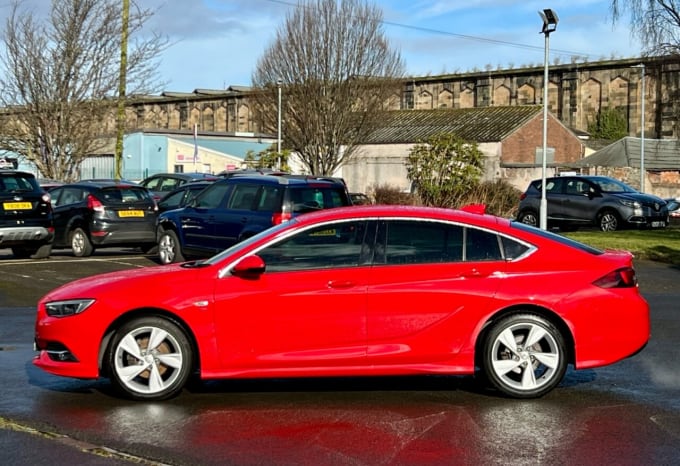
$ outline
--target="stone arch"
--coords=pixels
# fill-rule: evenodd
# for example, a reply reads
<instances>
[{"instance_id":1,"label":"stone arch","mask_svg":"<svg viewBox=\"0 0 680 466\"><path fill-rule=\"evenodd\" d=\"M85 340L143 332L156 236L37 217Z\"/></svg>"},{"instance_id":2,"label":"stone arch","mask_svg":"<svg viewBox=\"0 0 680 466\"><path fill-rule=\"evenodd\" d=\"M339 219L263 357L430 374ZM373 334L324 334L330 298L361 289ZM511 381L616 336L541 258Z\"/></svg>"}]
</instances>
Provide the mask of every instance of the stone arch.
<instances>
[{"instance_id":1,"label":"stone arch","mask_svg":"<svg viewBox=\"0 0 680 466\"><path fill-rule=\"evenodd\" d=\"M216 131L222 131L227 132L227 114L226 103L218 107L214 115L215 126L214 129Z\"/></svg>"},{"instance_id":2,"label":"stone arch","mask_svg":"<svg viewBox=\"0 0 680 466\"><path fill-rule=\"evenodd\" d=\"M168 124L167 129L180 129L180 110L177 106L173 105L168 109Z\"/></svg>"},{"instance_id":3,"label":"stone arch","mask_svg":"<svg viewBox=\"0 0 680 466\"><path fill-rule=\"evenodd\" d=\"M494 91L493 99L492 101L494 106L509 106L511 102L510 101L511 93L509 88L505 85L499 85Z\"/></svg>"},{"instance_id":4,"label":"stone arch","mask_svg":"<svg viewBox=\"0 0 680 466\"><path fill-rule=\"evenodd\" d=\"M475 101L474 97L474 93L470 88L466 88L461 91L459 99L459 108L473 108Z\"/></svg>"},{"instance_id":5,"label":"stone arch","mask_svg":"<svg viewBox=\"0 0 680 466\"><path fill-rule=\"evenodd\" d=\"M418 96L416 105L416 109L422 110L423 109L433 109L433 96L430 92L423 90Z\"/></svg>"},{"instance_id":6,"label":"stone arch","mask_svg":"<svg viewBox=\"0 0 680 466\"><path fill-rule=\"evenodd\" d=\"M526 83L518 88L517 93L517 105L531 105L536 104L536 90L534 86L530 84Z\"/></svg>"},{"instance_id":7,"label":"stone arch","mask_svg":"<svg viewBox=\"0 0 680 466\"><path fill-rule=\"evenodd\" d=\"M548 98L547 105L548 103L548 108L551 112L556 113L559 107L559 90L557 84L550 81L548 83Z\"/></svg>"},{"instance_id":8,"label":"stone arch","mask_svg":"<svg viewBox=\"0 0 680 466\"><path fill-rule=\"evenodd\" d=\"M596 79L590 78L582 84L581 93L581 104L583 121L581 127L587 128L589 124L595 121L601 109L602 93L602 83Z\"/></svg>"},{"instance_id":9,"label":"stone arch","mask_svg":"<svg viewBox=\"0 0 680 466\"><path fill-rule=\"evenodd\" d=\"M617 75L617 77L609 82L609 99L608 99L610 108L628 108L630 96L629 91L629 80Z\"/></svg>"},{"instance_id":10,"label":"stone arch","mask_svg":"<svg viewBox=\"0 0 680 466\"><path fill-rule=\"evenodd\" d=\"M448 89L444 89L439 93L438 98L438 106L441 108L453 108L454 103L454 97L452 92Z\"/></svg>"},{"instance_id":11,"label":"stone arch","mask_svg":"<svg viewBox=\"0 0 680 466\"><path fill-rule=\"evenodd\" d=\"M202 114L202 122L201 126L204 131L214 131L215 127L214 112L212 106L209 105L204 108Z\"/></svg>"},{"instance_id":12,"label":"stone arch","mask_svg":"<svg viewBox=\"0 0 680 466\"><path fill-rule=\"evenodd\" d=\"M248 132L250 127L250 109L248 105L244 104L239 104L237 112L237 131Z\"/></svg>"}]
</instances>

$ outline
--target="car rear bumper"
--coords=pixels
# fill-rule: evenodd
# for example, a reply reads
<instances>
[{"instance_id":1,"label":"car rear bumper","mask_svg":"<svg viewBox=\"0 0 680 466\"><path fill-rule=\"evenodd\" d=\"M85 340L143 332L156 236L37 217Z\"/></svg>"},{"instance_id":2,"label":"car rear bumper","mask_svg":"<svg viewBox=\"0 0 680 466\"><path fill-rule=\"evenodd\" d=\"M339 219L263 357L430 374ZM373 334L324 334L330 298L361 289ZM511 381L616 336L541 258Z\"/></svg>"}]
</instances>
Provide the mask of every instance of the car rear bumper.
<instances>
[{"instance_id":1,"label":"car rear bumper","mask_svg":"<svg viewBox=\"0 0 680 466\"><path fill-rule=\"evenodd\" d=\"M5 245L22 244L34 242L49 243L53 241L53 232L46 227L34 226L24 226L22 227L0 228L0 244Z\"/></svg>"},{"instance_id":2,"label":"car rear bumper","mask_svg":"<svg viewBox=\"0 0 680 466\"><path fill-rule=\"evenodd\" d=\"M93 244L99 246L126 244L156 243L155 223L140 223L138 224L97 224L98 228L93 228L90 232L90 237Z\"/></svg>"}]
</instances>

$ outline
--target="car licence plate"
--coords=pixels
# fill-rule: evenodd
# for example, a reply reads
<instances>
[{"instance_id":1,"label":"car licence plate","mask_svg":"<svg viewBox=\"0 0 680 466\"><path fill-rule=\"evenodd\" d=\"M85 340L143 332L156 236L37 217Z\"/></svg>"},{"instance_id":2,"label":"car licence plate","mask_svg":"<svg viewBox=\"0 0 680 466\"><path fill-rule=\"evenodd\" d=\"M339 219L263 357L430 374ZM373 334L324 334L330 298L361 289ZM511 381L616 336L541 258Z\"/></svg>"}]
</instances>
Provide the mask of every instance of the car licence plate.
<instances>
[{"instance_id":1,"label":"car licence plate","mask_svg":"<svg viewBox=\"0 0 680 466\"><path fill-rule=\"evenodd\" d=\"M654 228L661 228L666 226L666 222L662 221L653 221L650 225Z\"/></svg>"},{"instance_id":2,"label":"car licence plate","mask_svg":"<svg viewBox=\"0 0 680 466\"><path fill-rule=\"evenodd\" d=\"M4 202L3 205L4 210L29 210L33 207L32 206L31 202Z\"/></svg>"},{"instance_id":3,"label":"car licence plate","mask_svg":"<svg viewBox=\"0 0 680 466\"><path fill-rule=\"evenodd\" d=\"M144 217L144 211L140 210L126 210L124 211L119 211L118 213L119 217L123 218L130 217Z\"/></svg>"}]
</instances>

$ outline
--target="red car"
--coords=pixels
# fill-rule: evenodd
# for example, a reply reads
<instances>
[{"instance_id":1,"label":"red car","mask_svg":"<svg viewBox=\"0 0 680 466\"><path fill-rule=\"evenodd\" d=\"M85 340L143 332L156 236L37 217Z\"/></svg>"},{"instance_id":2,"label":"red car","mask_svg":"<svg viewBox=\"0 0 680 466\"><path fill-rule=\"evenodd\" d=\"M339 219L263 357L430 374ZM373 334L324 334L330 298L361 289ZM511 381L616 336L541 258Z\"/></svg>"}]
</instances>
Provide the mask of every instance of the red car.
<instances>
[{"instance_id":1,"label":"red car","mask_svg":"<svg viewBox=\"0 0 680 466\"><path fill-rule=\"evenodd\" d=\"M639 292L631 254L624 251L601 251L537 228L482 213L478 207L469 211L399 206L354 206L309 213L264 231L206 260L111 273L74 281L47 294L38 304L35 338L38 353L33 364L53 374L79 378L108 377L122 395L139 400L161 400L177 395L192 374L202 379L319 376L354 376L423 374L477 374L503 395L520 398L541 397L559 384L569 363L581 370L611 364L639 352L650 337L649 306Z\"/></svg>"}]
</instances>

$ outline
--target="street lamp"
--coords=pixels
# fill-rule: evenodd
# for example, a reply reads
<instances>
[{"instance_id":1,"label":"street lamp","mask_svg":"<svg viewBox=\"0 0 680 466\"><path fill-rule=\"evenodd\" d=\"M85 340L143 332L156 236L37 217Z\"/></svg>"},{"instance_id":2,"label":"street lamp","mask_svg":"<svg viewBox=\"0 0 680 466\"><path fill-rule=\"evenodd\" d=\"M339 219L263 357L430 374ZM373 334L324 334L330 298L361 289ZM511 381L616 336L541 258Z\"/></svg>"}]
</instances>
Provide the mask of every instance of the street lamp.
<instances>
[{"instance_id":1,"label":"street lamp","mask_svg":"<svg viewBox=\"0 0 680 466\"><path fill-rule=\"evenodd\" d=\"M281 124L282 102L282 80L278 78L277 82L278 94L278 101L277 124L277 145L278 169L281 170Z\"/></svg>"},{"instance_id":2,"label":"street lamp","mask_svg":"<svg viewBox=\"0 0 680 466\"><path fill-rule=\"evenodd\" d=\"M640 192L644 192L645 186L645 170L644 166L645 146L645 66L643 62L638 65L634 65L633 68L640 68L641 72L641 86L641 123L640 168Z\"/></svg>"},{"instance_id":3,"label":"street lamp","mask_svg":"<svg viewBox=\"0 0 680 466\"><path fill-rule=\"evenodd\" d=\"M557 13L550 9L545 9L538 12L543 22L542 32L545 37L544 57L543 106L543 130L542 153L542 182L540 208L539 216L541 229L547 230L547 209L546 186L547 154L547 134L548 112L548 87L549 47L549 36L551 32L555 31L558 21Z\"/></svg>"}]
</instances>

